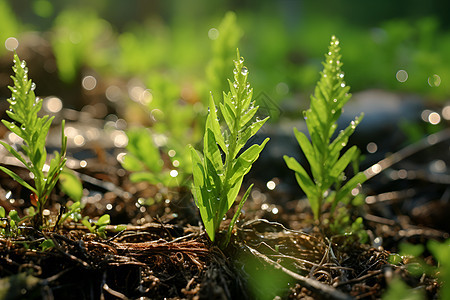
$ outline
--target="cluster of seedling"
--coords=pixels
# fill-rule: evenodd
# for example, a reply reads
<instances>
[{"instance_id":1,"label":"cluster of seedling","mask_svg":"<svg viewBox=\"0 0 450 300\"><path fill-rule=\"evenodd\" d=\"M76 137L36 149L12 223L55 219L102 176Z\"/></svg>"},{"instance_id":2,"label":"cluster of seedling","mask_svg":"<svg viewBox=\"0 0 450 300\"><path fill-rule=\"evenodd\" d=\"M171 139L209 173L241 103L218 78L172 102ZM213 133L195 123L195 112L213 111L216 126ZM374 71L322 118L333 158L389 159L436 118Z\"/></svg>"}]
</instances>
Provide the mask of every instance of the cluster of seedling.
<instances>
[{"instance_id":1,"label":"cluster of seedling","mask_svg":"<svg viewBox=\"0 0 450 300\"><path fill-rule=\"evenodd\" d=\"M221 101L211 94L203 138L202 154L189 145L191 160L193 178L192 192L207 234L212 241L223 247L229 243L232 232L243 205L250 195L252 184L247 188L224 235L217 239L222 219L237 200L244 178L268 142L268 137L260 144L249 144L250 140L260 129L269 118L260 119L256 118L258 107L253 99L253 91L248 81L249 71L238 51L234 62L233 81L228 80L229 92L224 94ZM298 183L308 198L314 217L320 225L326 202L331 206L329 210L332 214L340 202L348 205L356 193L351 193L368 178L357 170L360 150L355 146L346 149L348 140L361 120L362 115L354 119L347 127L336 134L338 120L346 103L350 98L349 87L344 83L339 43L338 39L333 36L323 64L324 68L311 100L309 109L303 113L310 137L294 128L294 133L309 165L302 165L292 157L284 156L287 166L294 171ZM64 171L66 159L67 138L64 134L64 120L62 124L61 148L47 164L46 140L53 117L38 117L43 102L34 93L35 85L28 78L28 69L15 53L14 57L12 97L8 99L11 108L6 112L12 121L2 120L3 124L13 133L22 139L21 151L4 142L0 142L30 173L35 184L31 184L3 165L0 169L30 191L32 207L28 208L28 214L20 218L15 209L7 213L0 205L0 235L14 237L22 235L23 223L29 220L35 229L46 230L59 226L68 220L81 223L88 231L106 239L106 229L110 222L110 216L106 214L94 221L82 216L81 193L73 193L75 200L53 223L44 217L43 212L51 193ZM160 150L153 142L152 137L144 131L129 132L130 142L128 148L129 153L123 164L132 171L135 181L145 180L150 182L171 185L171 173L163 168ZM358 236L364 231L361 217L352 222L341 206L333 221L326 220L335 234L345 226ZM443 264L445 272L449 270L448 240L446 244L430 243L429 248ZM39 245L42 251L55 247L51 239L44 239ZM354 175L350 177L346 171L352 163ZM448 280L448 273L436 275L443 280ZM442 295L450 294L447 288Z\"/></svg>"},{"instance_id":2,"label":"cluster of seedling","mask_svg":"<svg viewBox=\"0 0 450 300\"><path fill-rule=\"evenodd\" d=\"M252 98L253 90L248 82L249 70L244 65L244 60L238 53L234 62L233 81L228 81L229 93L224 92L222 102L211 94L203 139L203 154L201 155L191 146L193 185L192 192L206 231L211 241L215 241L222 219L238 198L244 177L248 173L269 139L265 139L261 144L248 145L248 141L253 137L268 119L257 119L256 115L258 107ZM304 113L311 141L304 133L294 130L298 142L309 163L311 176L307 173L306 169L293 158L285 157L286 165L293 170L300 186L308 197L315 219L320 220L324 202L331 202L331 211L338 203L350 198L352 190L365 180L365 175L358 173L344 184L344 172L350 163L358 159L358 148L354 146L341 153L362 117L358 117L345 129L335 136L337 121L344 105L350 99L349 87L345 85L341 68L339 41L332 37L321 78L311 99L311 108ZM6 112L13 122L2 120L8 129L23 139L22 152L3 142L1 144L29 170L34 180L34 187L28 183L18 175L4 167L0 168L18 182L31 191L32 203L38 208L35 213L32 209L29 216L37 228L47 225L42 213L51 192L56 184L65 165L65 158L67 139L64 135L64 121L62 125L62 146L60 152L56 152L48 166L46 162L47 154L45 147L45 141L53 118L47 116L37 117L43 102L34 95L34 84L28 78L25 63L14 54L14 87L10 87L13 96L9 100L10 110ZM163 170L159 149L154 144L150 134L130 131L129 153L123 163L128 169L135 172L131 175L136 181L143 180L170 185L170 173ZM95 223L91 224L88 219L81 217L81 203L75 202L59 220L59 224L67 219L80 221L91 231L104 237L104 230L109 221L109 215L104 215ZM243 195L225 236L221 242L223 246L229 242L230 236L243 204L249 196L252 186L250 186ZM7 228L14 228L15 224L23 221L13 211L9 216L10 223ZM3 221L6 217L4 211L0 211Z\"/></svg>"}]
</instances>

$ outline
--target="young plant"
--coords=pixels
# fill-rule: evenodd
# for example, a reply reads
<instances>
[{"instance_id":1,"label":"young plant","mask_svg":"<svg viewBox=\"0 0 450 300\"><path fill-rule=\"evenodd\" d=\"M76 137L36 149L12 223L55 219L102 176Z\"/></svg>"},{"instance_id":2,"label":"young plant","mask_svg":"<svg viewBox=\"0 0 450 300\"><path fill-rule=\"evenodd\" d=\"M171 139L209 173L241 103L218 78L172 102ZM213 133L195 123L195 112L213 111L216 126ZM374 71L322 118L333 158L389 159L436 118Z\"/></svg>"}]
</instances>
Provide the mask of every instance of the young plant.
<instances>
[{"instance_id":1,"label":"young plant","mask_svg":"<svg viewBox=\"0 0 450 300\"><path fill-rule=\"evenodd\" d=\"M110 223L110 215L106 214L103 214L98 220L91 223L91 221L86 217L81 220L82 224L85 225L90 232L96 234L102 238L106 238L106 233L105 235L106 228Z\"/></svg>"},{"instance_id":2,"label":"young plant","mask_svg":"<svg viewBox=\"0 0 450 300\"><path fill-rule=\"evenodd\" d=\"M332 212L340 201L348 198L354 188L366 180L365 175L360 172L341 186L344 177L343 172L351 162L357 158L359 152L357 147L353 146L340 155L343 148L347 145L348 139L364 115L358 117L335 137L334 133L337 127L336 123L342 112L342 108L350 98L349 88L344 81L344 74L341 69L342 64L338 39L334 35L330 42L329 50L325 57L324 68L311 99L310 108L303 113L311 140L303 133L294 128L296 138L309 164L312 176L292 157L284 156L287 166L295 172L297 181L309 200L315 219L320 220L322 206L326 200L332 202ZM329 192L333 185L337 191Z\"/></svg>"},{"instance_id":3,"label":"young plant","mask_svg":"<svg viewBox=\"0 0 450 300\"><path fill-rule=\"evenodd\" d=\"M222 219L235 201L240 190L244 176L248 173L269 139L265 139L261 145L254 144L240 154L241 150L250 138L258 131L268 118L260 120L253 118L258 109L252 100L253 90L247 80L249 71L243 64L244 60L237 51L237 58L234 62L234 82L229 81L230 92L224 93L223 102L218 104L224 123L222 127L219 122L213 96L209 102L209 113L207 117L203 143L203 157L202 159L195 149L191 148L194 181L193 194L207 233L212 241L214 241ZM230 225L225 243L227 244L234 224L240 211L239 207ZM240 207L248 197L251 185L241 200Z\"/></svg>"},{"instance_id":4,"label":"young plant","mask_svg":"<svg viewBox=\"0 0 450 300\"><path fill-rule=\"evenodd\" d=\"M175 186L179 183L175 178L178 174L178 170L171 170L167 168L164 168L164 162L161 156L160 149L155 144L151 132L145 128L137 128L128 130L127 134L129 141L126 148L128 153L124 158L122 165L127 170L132 172L130 176L131 181L136 182L141 182L145 181L154 184L162 183L164 186L169 187ZM172 158L170 149L168 152L170 158ZM174 164L175 160L170 163ZM172 148L172 152L176 152Z\"/></svg>"},{"instance_id":5,"label":"young plant","mask_svg":"<svg viewBox=\"0 0 450 300\"><path fill-rule=\"evenodd\" d=\"M34 222L36 227L39 227L42 222L42 213L49 196L58 180L59 176L65 165L66 161L65 156L66 152L67 138L64 134L64 121L62 124L62 145L60 153L55 152L55 157L51 160L49 165L46 164L47 154L45 146L46 139L53 117L46 115L42 117L38 117L38 113L42 106L42 99L36 98L34 91L35 85L32 81L28 79L28 71L25 61L20 61L19 57L15 53L13 70L16 76L11 76L14 83L14 87L8 87L12 92L12 96L8 101L11 107L6 113L13 121L2 120L3 124L12 132L23 139L22 149L23 153L19 153L16 149L4 142L0 143L26 167L31 174L34 181L34 187L29 184L23 179L13 172L5 167L0 166L0 170L4 171L15 180L32 192L31 198L37 207L37 213Z\"/></svg>"}]
</instances>

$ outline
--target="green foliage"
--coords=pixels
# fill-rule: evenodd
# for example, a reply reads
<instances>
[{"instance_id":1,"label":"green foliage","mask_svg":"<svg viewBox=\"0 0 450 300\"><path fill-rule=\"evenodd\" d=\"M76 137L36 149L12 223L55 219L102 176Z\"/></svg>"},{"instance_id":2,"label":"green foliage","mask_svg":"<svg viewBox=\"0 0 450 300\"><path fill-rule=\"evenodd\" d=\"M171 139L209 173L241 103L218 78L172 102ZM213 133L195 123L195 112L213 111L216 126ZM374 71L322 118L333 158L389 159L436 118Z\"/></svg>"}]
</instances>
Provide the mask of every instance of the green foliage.
<instances>
[{"instance_id":1,"label":"green foliage","mask_svg":"<svg viewBox=\"0 0 450 300\"><path fill-rule=\"evenodd\" d=\"M161 183L168 187L179 185L177 181L172 175L178 175L178 171L174 174L171 170L164 167L164 162L161 156L160 149L156 146L151 133L150 130L143 128L136 128L128 131L127 134L129 140L126 148L128 153L127 153L122 164L124 168L132 172L129 178L134 182L146 181L152 184L156 184ZM172 157L168 156L172 159L175 155Z\"/></svg>"},{"instance_id":2,"label":"green foliage","mask_svg":"<svg viewBox=\"0 0 450 300\"><path fill-rule=\"evenodd\" d=\"M15 16L11 9L11 8L6 0L0 0L0 28L3 28L0 32L0 39L3 43L8 37L16 37L17 39L17 34L23 29L21 25ZM5 51L5 47L0 47L0 55Z\"/></svg>"},{"instance_id":3,"label":"green foliage","mask_svg":"<svg viewBox=\"0 0 450 300\"><path fill-rule=\"evenodd\" d=\"M2 120L3 124L12 132L24 140L22 147L23 154L19 153L15 148L3 142L0 143L26 167L33 174L34 187L29 184L23 179L13 172L5 167L0 166L0 169L10 176L33 193L32 197L36 200L37 204L38 214L37 224L40 224L42 220L42 212L50 194L58 180L66 162L65 153L66 155L67 138L64 134L64 121L62 124L61 153L55 152L55 157L51 160L49 165L46 165L47 154L45 146L46 138L53 118L46 115L42 117L38 117L38 113L42 106L42 99L36 98L34 91L35 85L32 81L28 79L28 70L24 61L20 61L19 57L15 53L13 70L16 76L11 76L14 83L14 87L9 87L12 92L12 96L8 101L11 107L6 113L13 121Z\"/></svg>"},{"instance_id":4,"label":"green foliage","mask_svg":"<svg viewBox=\"0 0 450 300\"><path fill-rule=\"evenodd\" d=\"M366 243L368 240L368 235L366 231L363 223L363 219L360 217L356 218L354 221L351 219L351 215L346 207L339 207L336 211L334 218L329 220L325 220L325 222L330 222L329 227L332 235L354 235L358 237L360 243Z\"/></svg>"},{"instance_id":5,"label":"green foliage","mask_svg":"<svg viewBox=\"0 0 450 300\"><path fill-rule=\"evenodd\" d=\"M25 216L24 218L20 218L16 210L10 210L7 216L4 208L0 206L0 234L3 236L13 237L18 235L22 232L21 231L19 227L19 224L29 217L31 215L32 216L34 212L33 213L33 209L29 215L29 216Z\"/></svg>"},{"instance_id":6,"label":"green foliage","mask_svg":"<svg viewBox=\"0 0 450 300\"><path fill-rule=\"evenodd\" d=\"M60 175L59 182L60 187L63 192L73 200L78 202L82 200L81 199L83 195L83 188L82 183L78 176L71 170L67 168L64 168Z\"/></svg>"},{"instance_id":7,"label":"green foliage","mask_svg":"<svg viewBox=\"0 0 450 300\"><path fill-rule=\"evenodd\" d=\"M354 146L345 151L341 156L340 153L347 144L349 136L353 133L363 116L355 118L348 127L343 130L335 137L334 136L337 127L336 123L342 112L343 107L350 98L349 87L345 85L341 68L342 64L338 39L333 36L329 47L329 51L325 56L324 69L311 99L310 108L303 113L311 140L303 133L294 128L295 136L309 164L312 176L292 157L284 156L287 166L295 172L296 178L309 200L315 219L320 220L321 211L328 191L333 185L338 188L335 193L329 193L329 199L332 203L332 210L341 201L350 195L352 189L366 180L365 174L359 173L341 186L344 177L343 173L347 166L359 156L358 148Z\"/></svg>"},{"instance_id":8,"label":"green foliage","mask_svg":"<svg viewBox=\"0 0 450 300\"><path fill-rule=\"evenodd\" d=\"M109 24L105 21L97 17L94 13L88 11L68 10L59 14L54 23L54 30L52 38L52 44L60 78L65 82L71 82L75 79L81 68L86 65L93 67L101 67L108 64L108 55L106 55L103 45L107 42L107 38L111 35Z\"/></svg>"},{"instance_id":9,"label":"green foliage","mask_svg":"<svg viewBox=\"0 0 450 300\"><path fill-rule=\"evenodd\" d=\"M76 222L80 221L82 218L81 212L82 208L82 206L81 202L78 201L71 204L71 205L67 207L67 212L63 214L62 215L58 223L58 225L59 225L63 224L67 219L72 220Z\"/></svg>"},{"instance_id":10,"label":"green foliage","mask_svg":"<svg viewBox=\"0 0 450 300\"><path fill-rule=\"evenodd\" d=\"M237 25L235 13L230 11L226 13L220 24L215 31L210 34L219 36L213 36L212 49L212 58L207 66L206 71L207 78L209 81L209 87L212 92L214 99L219 99L223 90L224 92L227 88L226 84L228 76L228 64L234 57L238 43L243 34L242 29Z\"/></svg>"},{"instance_id":11,"label":"green foliage","mask_svg":"<svg viewBox=\"0 0 450 300\"><path fill-rule=\"evenodd\" d=\"M81 220L82 224L85 225L90 232L96 234L102 238L106 238L106 233L105 235L106 227L106 226L110 224L110 216L107 214L103 214L98 220L91 223L85 216L85 218Z\"/></svg>"},{"instance_id":12,"label":"green foliage","mask_svg":"<svg viewBox=\"0 0 450 300\"><path fill-rule=\"evenodd\" d=\"M428 242L427 246L430 251L438 262L439 266L437 276L441 282L441 287L439 295L439 299L450 299L450 239L447 239L445 242L441 243L432 240Z\"/></svg>"},{"instance_id":13,"label":"green foliage","mask_svg":"<svg viewBox=\"0 0 450 300\"><path fill-rule=\"evenodd\" d=\"M170 76L158 74L148 76L148 86L152 88L147 91L147 98L144 102L150 113L152 125L151 129L132 129L127 132L129 142L127 148L127 154L122 165L132 173L130 177L133 182L146 181L154 184L161 183L169 187L187 183L192 171L190 152L184 145L189 144L196 144L201 138L199 115L204 112L201 103L189 104L190 98L180 99L181 90ZM212 58L206 70L208 80L214 96L218 96L223 91L226 80L226 64L233 59L237 43L243 34L236 24L236 17L234 13L228 12L218 27L218 36L213 42ZM129 63L128 67L140 72L146 71L148 66L155 68L160 67L156 63L166 56L167 49L163 49L168 43L165 31L160 28L151 38L147 33L138 40L136 35L124 34L120 36L122 49L130 61L136 58L137 53L131 55L137 48L140 56L143 46L147 54L145 59L137 61L136 67ZM162 153L168 154L171 166L164 166ZM142 47L137 47L138 43Z\"/></svg>"},{"instance_id":14,"label":"green foliage","mask_svg":"<svg viewBox=\"0 0 450 300\"><path fill-rule=\"evenodd\" d=\"M434 277L439 279L440 286L439 299L449 299L450 295L450 238L442 243L437 241L431 240L427 243L426 247L421 244L415 244L403 243L399 245L399 254L392 254L389 261L398 265L405 263L408 270L413 276L420 278L425 275ZM415 289L410 288L406 283L399 279L394 279L394 281L390 283L387 291L383 296L383 300L400 299L425 299L423 293L419 292ZM437 263L437 266L431 266L421 257L426 249L427 248L429 250Z\"/></svg>"},{"instance_id":15,"label":"green foliage","mask_svg":"<svg viewBox=\"0 0 450 300\"><path fill-rule=\"evenodd\" d=\"M254 116L258 109L252 100L253 91L247 81L249 71L243 64L244 60L237 52L237 58L234 62L234 82L229 81L230 92L224 94L223 101L218 106L224 121L223 127L219 122L215 103L211 96L210 101L203 142L203 157L202 159L195 149L191 148L194 181L193 192L202 219L207 233L213 242L216 233L219 228L222 219L235 201L240 190L244 176L248 173L269 139L265 139L261 145L254 144L238 155L249 139L258 131L268 118L254 120ZM235 213L239 214L240 210Z\"/></svg>"},{"instance_id":16,"label":"green foliage","mask_svg":"<svg viewBox=\"0 0 450 300\"><path fill-rule=\"evenodd\" d=\"M423 292L420 290L413 290L405 283L400 279L395 278L392 282L391 282L387 291L383 296L382 299L385 300L418 300L425 299Z\"/></svg>"}]
</instances>

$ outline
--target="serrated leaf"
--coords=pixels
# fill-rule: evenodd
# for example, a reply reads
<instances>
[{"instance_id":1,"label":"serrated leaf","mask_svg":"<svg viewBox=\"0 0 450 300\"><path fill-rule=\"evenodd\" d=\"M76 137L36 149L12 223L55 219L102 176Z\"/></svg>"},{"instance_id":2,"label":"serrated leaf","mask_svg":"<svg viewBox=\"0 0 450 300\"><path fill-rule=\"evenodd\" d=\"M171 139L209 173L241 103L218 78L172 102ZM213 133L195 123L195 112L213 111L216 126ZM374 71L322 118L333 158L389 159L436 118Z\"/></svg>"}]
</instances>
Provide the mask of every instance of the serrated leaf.
<instances>
[{"instance_id":1,"label":"serrated leaf","mask_svg":"<svg viewBox=\"0 0 450 300\"><path fill-rule=\"evenodd\" d=\"M337 191L334 202L333 203L332 209L334 209L338 203L342 201L343 198L350 194L353 189L359 184L360 184L364 183L367 179L363 172L360 172L357 174L349 180Z\"/></svg>"},{"instance_id":2,"label":"serrated leaf","mask_svg":"<svg viewBox=\"0 0 450 300\"><path fill-rule=\"evenodd\" d=\"M254 116L258 110L260 108L257 106L250 109L241 117L240 126L240 127L244 127Z\"/></svg>"},{"instance_id":3,"label":"serrated leaf","mask_svg":"<svg viewBox=\"0 0 450 300\"><path fill-rule=\"evenodd\" d=\"M331 166L329 174L331 178L336 178L342 173L352 160L354 157L355 152L357 151L357 146L353 146L345 152L333 166Z\"/></svg>"},{"instance_id":4,"label":"serrated leaf","mask_svg":"<svg viewBox=\"0 0 450 300\"><path fill-rule=\"evenodd\" d=\"M256 121L249 126L243 129L240 135L240 139L237 141L237 145L233 154L232 153L233 157L237 157L236 156L249 139L256 134L259 130L269 118L269 117L264 118L266 119L258 120Z\"/></svg>"},{"instance_id":5,"label":"serrated leaf","mask_svg":"<svg viewBox=\"0 0 450 300\"><path fill-rule=\"evenodd\" d=\"M230 106L226 103L224 104L220 103L219 106L222 114L228 127L229 128L233 128L236 116L235 116L233 111Z\"/></svg>"},{"instance_id":6,"label":"serrated leaf","mask_svg":"<svg viewBox=\"0 0 450 300\"><path fill-rule=\"evenodd\" d=\"M355 125L350 124L343 130L342 130L329 146L330 152L330 156L335 156L339 155L339 153L347 143L350 136L351 136L362 119L364 115L362 113L360 116L355 118L354 123L355 121Z\"/></svg>"}]
</instances>

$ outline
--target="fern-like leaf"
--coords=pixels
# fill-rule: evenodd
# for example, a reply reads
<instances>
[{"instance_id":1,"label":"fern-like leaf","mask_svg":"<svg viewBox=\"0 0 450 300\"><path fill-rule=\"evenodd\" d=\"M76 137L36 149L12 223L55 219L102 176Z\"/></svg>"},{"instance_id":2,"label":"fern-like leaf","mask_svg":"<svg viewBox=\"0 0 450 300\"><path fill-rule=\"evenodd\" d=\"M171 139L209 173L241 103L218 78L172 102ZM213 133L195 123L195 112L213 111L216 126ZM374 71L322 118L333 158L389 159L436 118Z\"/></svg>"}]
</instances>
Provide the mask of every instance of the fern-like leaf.
<instances>
[{"instance_id":1,"label":"fern-like leaf","mask_svg":"<svg viewBox=\"0 0 450 300\"><path fill-rule=\"evenodd\" d=\"M203 158L201 158L195 149L191 148L194 181L193 194L208 235L213 242L222 219L235 201L240 190L244 176L248 173L269 139L264 140L261 145L253 145L239 155L240 151L252 136L258 131L268 118L261 120L255 120L254 116L258 108L252 100L252 90L247 80L249 71L243 64L244 60L237 54L237 58L234 62L234 82L229 81L230 92L224 94L223 102L218 104L221 115L225 121L223 127L219 122L217 108L211 95L209 105L209 112L206 123L203 148ZM248 197L249 189L244 200ZM234 222L237 216L233 218Z\"/></svg>"},{"instance_id":2,"label":"fern-like leaf","mask_svg":"<svg viewBox=\"0 0 450 300\"><path fill-rule=\"evenodd\" d=\"M297 181L309 199L315 218L319 220L326 192L334 185L340 187L341 175L347 167L356 157L358 152L355 145L340 155L347 143L348 139L364 115L359 116L333 139L337 127L336 123L342 112L342 108L350 98L349 89L344 80L344 74L341 69L342 65L339 44L339 40L333 36L323 64L324 68L311 98L310 107L304 114L305 119L311 141L302 133L294 129L295 136L309 164L311 171L311 177L295 159L285 156L284 158L288 167L296 172ZM365 176L359 173L338 190L332 206L334 208L338 202L350 193L352 189L365 180Z\"/></svg>"}]
</instances>

